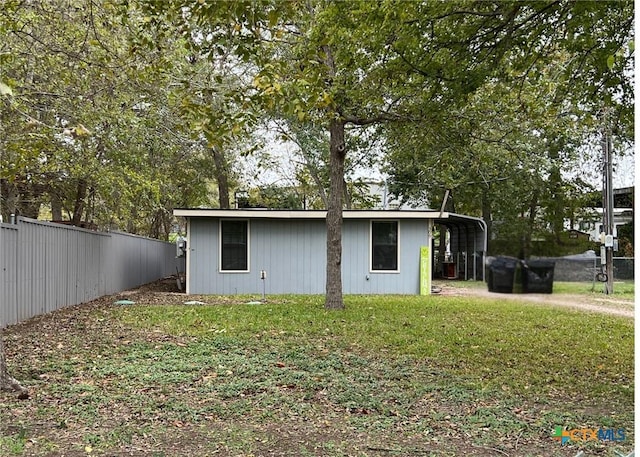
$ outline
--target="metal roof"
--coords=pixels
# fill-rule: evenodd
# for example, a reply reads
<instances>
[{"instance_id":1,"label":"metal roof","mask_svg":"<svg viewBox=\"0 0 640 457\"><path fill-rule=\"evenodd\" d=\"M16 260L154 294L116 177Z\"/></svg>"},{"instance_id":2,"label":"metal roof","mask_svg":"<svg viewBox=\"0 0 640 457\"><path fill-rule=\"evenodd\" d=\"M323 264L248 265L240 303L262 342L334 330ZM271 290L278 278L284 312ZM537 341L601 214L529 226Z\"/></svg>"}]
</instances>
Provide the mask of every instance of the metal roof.
<instances>
[{"instance_id":1,"label":"metal roof","mask_svg":"<svg viewBox=\"0 0 640 457\"><path fill-rule=\"evenodd\" d=\"M172 211L175 216L190 217L233 217L269 219L326 219L327 210L287 210L258 208L230 209L200 208L177 208ZM383 218L410 219L431 219L454 220L459 219L480 221L480 219L468 216L464 216L453 213L435 211L433 210L343 210L342 214L344 219L360 219Z\"/></svg>"}]
</instances>

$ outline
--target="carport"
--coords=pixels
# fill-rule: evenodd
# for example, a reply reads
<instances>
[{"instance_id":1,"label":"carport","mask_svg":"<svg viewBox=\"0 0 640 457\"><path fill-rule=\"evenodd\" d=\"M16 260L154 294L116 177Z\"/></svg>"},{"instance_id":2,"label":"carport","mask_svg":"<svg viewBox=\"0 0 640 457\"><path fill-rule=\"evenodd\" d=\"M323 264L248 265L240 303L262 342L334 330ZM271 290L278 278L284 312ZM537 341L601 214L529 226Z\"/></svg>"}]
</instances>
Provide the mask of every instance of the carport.
<instances>
[{"instance_id":1,"label":"carport","mask_svg":"<svg viewBox=\"0 0 640 457\"><path fill-rule=\"evenodd\" d=\"M441 227L445 227L448 233L448 256L443 255L434 248L434 262L433 269L434 275L439 271L444 279L485 280L485 270L484 266L487 246L487 229L486 224L482 219L453 213L441 212L438 217L434 218L433 222ZM441 243L443 241L441 232Z\"/></svg>"}]
</instances>

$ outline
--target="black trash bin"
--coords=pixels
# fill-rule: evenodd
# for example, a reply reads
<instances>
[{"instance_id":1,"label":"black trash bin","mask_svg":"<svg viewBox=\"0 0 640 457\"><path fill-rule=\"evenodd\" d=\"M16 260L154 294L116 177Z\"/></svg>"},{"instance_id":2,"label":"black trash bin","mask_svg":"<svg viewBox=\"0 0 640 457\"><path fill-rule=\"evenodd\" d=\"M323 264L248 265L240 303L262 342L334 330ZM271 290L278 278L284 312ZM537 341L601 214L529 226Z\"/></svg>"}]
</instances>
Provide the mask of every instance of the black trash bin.
<instances>
[{"instance_id":1,"label":"black trash bin","mask_svg":"<svg viewBox=\"0 0 640 457\"><path fill-rule=\"evenodd\" d=\"M555 261L542 259L535 259L533 260L529 260L523 263L523 293L546 293L551 294L553 290L553 284Z\"/></svg>"},{"instance_id":2,"label":"black trash bin","mask_svg":"<svg viewBox=\"0 0 640 457\"><path fill-rule=\"evenodd\" d=\"M488 288L490 292L507 293L514 293L514 282L516 270L520 263L520 260L512 257L498 256L488 261Z\"/></svg>"}]
</instances>

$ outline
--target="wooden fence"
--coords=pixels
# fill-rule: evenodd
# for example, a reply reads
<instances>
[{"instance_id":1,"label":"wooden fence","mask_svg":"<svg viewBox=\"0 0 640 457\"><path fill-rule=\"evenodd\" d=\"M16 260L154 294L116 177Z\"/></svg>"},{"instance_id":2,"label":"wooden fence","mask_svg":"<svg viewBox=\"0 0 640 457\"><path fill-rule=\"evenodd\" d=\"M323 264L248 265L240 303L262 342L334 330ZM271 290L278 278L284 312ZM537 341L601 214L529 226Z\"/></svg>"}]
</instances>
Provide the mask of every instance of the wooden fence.
<instances>
[{"instance_id":1,"label":"wooden fence","mask_svg":"<svg viewBox=\"0 0 640 457\"><path fill-rule=\"evenodd\" d=\"M129 289L170 275L176 272L175 245L169 243L118 232L104 233L19 217L16 224L0 224L0 328L67 306L86 302L99 297Z\"/></svg>"}]
</instances>

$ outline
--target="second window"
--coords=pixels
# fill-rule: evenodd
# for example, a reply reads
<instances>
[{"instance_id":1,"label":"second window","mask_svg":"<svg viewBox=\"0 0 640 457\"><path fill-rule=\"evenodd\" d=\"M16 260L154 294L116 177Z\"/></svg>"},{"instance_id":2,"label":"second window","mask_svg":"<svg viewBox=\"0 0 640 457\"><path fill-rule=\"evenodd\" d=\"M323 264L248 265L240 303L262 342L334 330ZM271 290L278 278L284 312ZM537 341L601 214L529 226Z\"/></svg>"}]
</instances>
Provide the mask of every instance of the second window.
<instances>
[{"instance_id":1,"label":"second window","mask_svg":"<svg viewBox=\"0 0 640 457\"><path fill-rule=\"evenodd\" d=\"M398 271L398 221L371 221L371 271Z\"/></svg>"}]
</instances>

